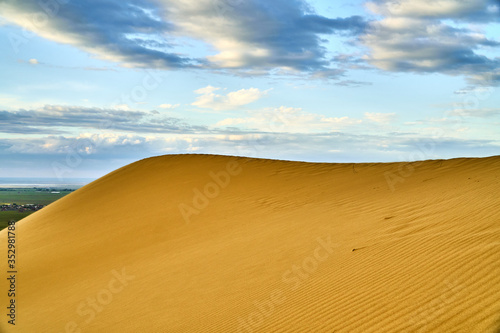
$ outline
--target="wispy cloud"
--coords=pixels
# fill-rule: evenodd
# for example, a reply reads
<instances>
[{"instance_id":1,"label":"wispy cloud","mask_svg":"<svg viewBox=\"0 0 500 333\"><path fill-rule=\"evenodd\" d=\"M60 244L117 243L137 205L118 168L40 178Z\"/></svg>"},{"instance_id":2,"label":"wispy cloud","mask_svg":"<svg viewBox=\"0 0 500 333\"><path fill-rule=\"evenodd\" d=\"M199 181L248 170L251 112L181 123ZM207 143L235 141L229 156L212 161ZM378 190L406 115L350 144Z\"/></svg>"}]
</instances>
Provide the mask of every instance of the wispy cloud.
<instances>
[{"instance_id":1,"label":"wispy cloud","mask_svg":"<svg viewBox=\"0 0 500 333\"><path fill-rule=\"evenodd\" d=\"M323 115L306 112L300 108L296 108L281 106L277 108L267 108L260 110L249 112L248 117L232 118L228 118L218 122L215 126L220 127L238 127L243 126L250 129L258 129L262 132L299 133L311 133L336 131L354 125L362 123L361 119L354 119L346 116L342 117L328 117Z\"/></svg>"},{"instance_id":2,"label":"wispy cloud","mask_svg":"<svg viewBox=\"0 0 500 333\"><path fill-rule=\"evenodd\" d=\"M373 122L386 124L391 122L395 120L397 117L396 113L377 113L367 112L366 114L365 112L365 117L369 120Z\"/></svg>"},{"instance_id":3,"label":"wispy cloud","mask_svg":"<svg viewBox=\"0 0 500 333\"><path fill-rule=\"evenodd\" d=\"M489 118L493 117L500 116L500 109L498 108L475 109L461 109L457 108L447 112L448 117L449 116L460 117L468 117L485 118Z\"/></svg>"},{"instance_id":4,"label":"wispy cloud","mask_svg":"<svg viewBox=\"0 0 500 333\"><path fill-rule=\"evenodd\" d=\"M163 104L159 105L160 108L167 109L174 109L179 107L181 105L179 104Z\"/></svg>"}]
</instances>

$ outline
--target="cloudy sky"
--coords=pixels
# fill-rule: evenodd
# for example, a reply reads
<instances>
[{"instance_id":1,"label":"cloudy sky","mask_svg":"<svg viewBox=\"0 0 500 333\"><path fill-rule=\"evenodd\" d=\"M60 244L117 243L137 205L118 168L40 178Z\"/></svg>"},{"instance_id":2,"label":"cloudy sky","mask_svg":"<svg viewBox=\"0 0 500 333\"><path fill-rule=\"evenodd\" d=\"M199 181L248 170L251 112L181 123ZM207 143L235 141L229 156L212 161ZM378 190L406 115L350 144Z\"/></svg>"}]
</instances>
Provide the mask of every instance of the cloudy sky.
<instances>
[{"instance_id":1,"label":"cloudy sky","mask_svg":"<svg viewBox=\"0 0 500 333\"><path fill-rule=\"evenodd\" d=\"M338 0L86 0L1 0L0 8L0 177L97 177L136 160L151 156L176 153L209 153L310 161L342 162L415 160L464 156L500 155L500 1L496 0Z\"/></svg>"}]
</instances>

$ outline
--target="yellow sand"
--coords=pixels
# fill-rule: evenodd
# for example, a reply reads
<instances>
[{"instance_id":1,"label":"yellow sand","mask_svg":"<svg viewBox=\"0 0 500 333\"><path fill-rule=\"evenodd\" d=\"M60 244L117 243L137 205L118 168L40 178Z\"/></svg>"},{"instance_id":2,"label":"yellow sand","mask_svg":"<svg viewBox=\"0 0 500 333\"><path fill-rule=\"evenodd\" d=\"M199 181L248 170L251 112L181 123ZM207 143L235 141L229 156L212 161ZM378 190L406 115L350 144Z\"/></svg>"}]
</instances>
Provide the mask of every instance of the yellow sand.
<instances>
[{"instance_id":1,"label":"yellow sand","mask_svg":"<svg viewBox=\"0 0 500 333\"><path fill-rule=\"evenodd\" d=\"M146 159L124 167L88 185L21 221L17 226L17 305L16 327L7 324L7 229L0 232L1 260L0 298L2 310L0 332L44 332L284 332L500 332L500 157L405 163L368 164L321 164L203 155L173 155ZM211 198L201 199L199 193L206 190Z\"/></svg>"}]
</instances>

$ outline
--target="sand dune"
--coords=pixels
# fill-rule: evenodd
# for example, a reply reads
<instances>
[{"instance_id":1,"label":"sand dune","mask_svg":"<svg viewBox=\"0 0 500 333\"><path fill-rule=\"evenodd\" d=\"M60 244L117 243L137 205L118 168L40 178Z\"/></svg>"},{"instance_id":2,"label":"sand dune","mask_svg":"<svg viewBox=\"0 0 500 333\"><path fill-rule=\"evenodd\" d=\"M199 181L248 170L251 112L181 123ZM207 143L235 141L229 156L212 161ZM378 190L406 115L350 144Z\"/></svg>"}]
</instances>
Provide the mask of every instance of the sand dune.
<instances>
[{"instance_id":1,"label":"sand dune","mask_svg":"<svg viewBox=\"0 0 500 333\"><path fill-rule=\"evenodd\" d=\"M0 296L3 312L0 327L1 332L294 332L500 332L500 157L404 163L367 164L321 164L203 155L172 155L143 160L124 167L80 189L18 223L17 230L16 326L7 324L8 279L0 279ZM0 267L6 275L7 229L0 233L3 258Z\"/></svg>"}]
</instances>

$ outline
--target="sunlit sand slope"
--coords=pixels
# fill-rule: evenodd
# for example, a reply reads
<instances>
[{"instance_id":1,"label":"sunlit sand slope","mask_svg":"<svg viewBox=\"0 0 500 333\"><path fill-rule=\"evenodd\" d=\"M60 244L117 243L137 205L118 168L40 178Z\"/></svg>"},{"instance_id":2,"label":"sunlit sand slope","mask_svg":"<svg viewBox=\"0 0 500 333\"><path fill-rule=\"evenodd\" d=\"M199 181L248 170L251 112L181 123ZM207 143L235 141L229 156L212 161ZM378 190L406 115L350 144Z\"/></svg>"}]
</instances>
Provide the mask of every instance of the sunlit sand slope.
<instances>
[{"instance_id":1,"label":"sunlit sand slope","mask_svg":"<svg viewBox=\"0 0 500 333\"><path fill-rule=\"evenodd\" d=\"M1 260L0 298L2 309L1 332L242 332L336 332L500 332L500 157L383 164L320 164L202 155L173 155L146 159L124 167L80 189L18 223L16 227L16 325L7 324L9 282L7 278L7 229L0 232Z\"/></svg>"}]
</instances>

